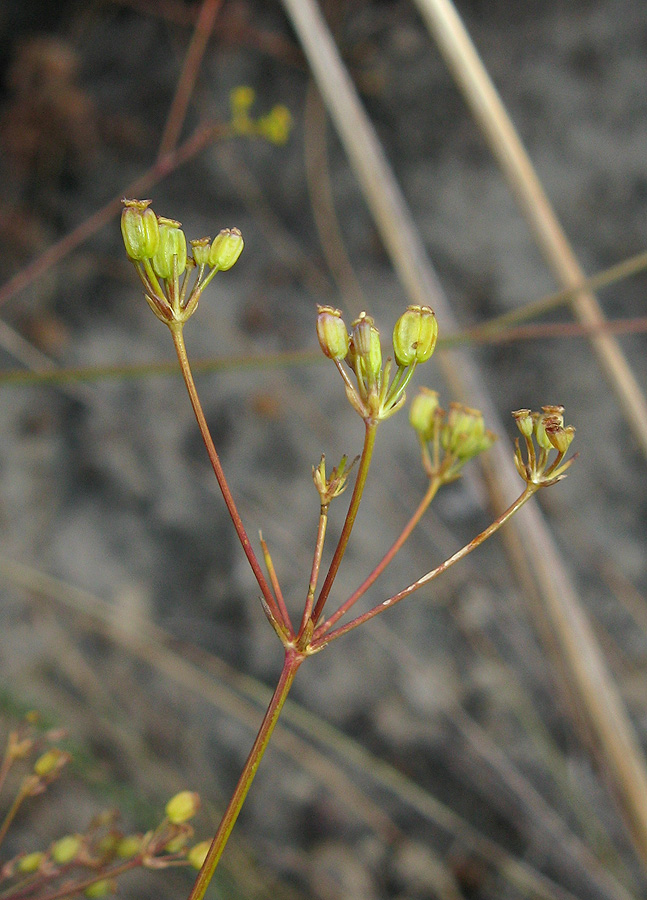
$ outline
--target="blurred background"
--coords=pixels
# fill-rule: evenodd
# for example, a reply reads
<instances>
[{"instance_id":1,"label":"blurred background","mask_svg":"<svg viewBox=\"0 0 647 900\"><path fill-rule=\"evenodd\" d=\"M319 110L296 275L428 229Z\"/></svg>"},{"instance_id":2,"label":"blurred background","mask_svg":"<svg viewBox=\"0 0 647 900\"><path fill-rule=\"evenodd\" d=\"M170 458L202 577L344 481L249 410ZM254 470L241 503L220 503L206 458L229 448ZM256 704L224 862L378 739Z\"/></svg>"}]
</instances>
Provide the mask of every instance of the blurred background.
<instances>
[{"instance_id":1,"label":"blurred background","mask_svg":"<svg viewBox=\"0 0 647 900\"><path fill-rule=\"evenodd\" d=\"M239 226L247 246L235 269L217 276L185 332L190 358L204 362L197 382L210 426L251 538L262 528L291 611L298 617L307 586L319 506L309 473L323 451L330 464L361 451L362 430L333 365L319 354L314 327L317 303L341 307L348 321L366 308L386 338L410 300L320 93L287 6L275 0L5 2L0 9L0 588L0 666L5 728L17 710L34 707L69 731L78 766L20 821L5 852L36 848L82 826L104 805L119 804L132 827L147 828L169 795L188 786L205 801L197 830L210 835L234 786L281 666L281 648L263 616L252 575L235 540L176 368L169 334L150 312L120 239L117 203L136 180L158 213L180 220L190 239ZM263 763L216 880L213 896L424 900L428 898L623 898L647 896L645 875L626 803L582 708L530 576L498 536L430 587L312 659L299 673L283 726ZM587 276L641 253L647 241L647 9L642 1L458 0L457 8L504 102ZM439 310L441 334L486 322L559 289L488 147L413 0L328 0L318 4L403 195L456 322ZM513 409L563 403L581 455L566 481L537 499L636 743L637 760L647 739L647 622L645 554L645 452L585 336L535 332L509 341L469 346L466 352L504 425L498 447L513 455ZM405 524L427 487L416 441L403 413L383 425L363 507L332 600L342 601L376 564ZM375 604L436 565L491 522L493 499L477 462L462 479L440 493L427 517L366 600ZM230 122L230 91L244 85L255 90L254 118L282 105L290 110L293 128L286 143L205 131L205 125ZM638 273L600 291L599 300L609 320L644 317L645 275ZM185 872L162 872L122 881L123 896L185 897L192 881ZM644 333L618 338L639 387L647 383ZM441 348L414 380L457 400L440 369ZM342 527L344 498L331 513L332 536ZM549 315L551 323L573 321L563 308Z\"/></svg>"}]
</instances>

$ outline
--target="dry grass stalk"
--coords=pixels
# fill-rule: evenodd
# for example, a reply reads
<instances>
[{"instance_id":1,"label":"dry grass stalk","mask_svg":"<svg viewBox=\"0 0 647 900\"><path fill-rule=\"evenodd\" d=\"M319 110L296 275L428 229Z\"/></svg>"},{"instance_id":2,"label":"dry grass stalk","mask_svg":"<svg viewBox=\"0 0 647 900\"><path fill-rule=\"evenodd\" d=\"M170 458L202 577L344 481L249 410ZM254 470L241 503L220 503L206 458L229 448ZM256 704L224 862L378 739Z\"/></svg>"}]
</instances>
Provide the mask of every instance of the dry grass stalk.
<instances>
[{"instance_id":1,"label":"dry grass stalk","mask_svg":"<svg viewBox=\"0 0 647 900\"><path fill-rule=\"evenodd\" d=\"M450 0L414 0L445 59L509 184L542 253L552 272L564 288L575 288L585 280L585 275L578 262L513 124L453 5ZM605 316L593 292L589 290L580 290L572 296L571 306L576 317L582 324L597 327L590 339L600 364L618 398L627 420L643 452L647 457L647 401L616 339L604 331Z\"/></svg>"},{"instance_id":2,"label":"dry grass stalk","mask_svg":"<svg viewBox=\"0 0 647 900\"><path fill-rule=\"evenodd\" d=\"M616 689L594 635L547 526L537 505L529 505L516 516L511 526L522 536L527 561L543 600L543 604L569 676L569 685L583 710L627 820L635 844L643 862L647 863L647 765L624 705ZM321 93L362 188L386 247L412 304L432 303L444 327L455 328L452 314L373 127L367 117L315 0L282 0L297 34ZM482 410L489 424L497 431L503 430L491 398L483 392L484 379L480 377L472 358L454 351L441 356L445 376L458 397L467 397ZM504 499L515 480L513 465L505 449L498 445L492 449L500 476L500 495ZM562 255L563 277L568 273L569 285L583 282L583 275L572 258L567 266ZM621 379L625 396L630 380ZM608 337L602 343L608 348Z\"/></svg>"}]
</instances>

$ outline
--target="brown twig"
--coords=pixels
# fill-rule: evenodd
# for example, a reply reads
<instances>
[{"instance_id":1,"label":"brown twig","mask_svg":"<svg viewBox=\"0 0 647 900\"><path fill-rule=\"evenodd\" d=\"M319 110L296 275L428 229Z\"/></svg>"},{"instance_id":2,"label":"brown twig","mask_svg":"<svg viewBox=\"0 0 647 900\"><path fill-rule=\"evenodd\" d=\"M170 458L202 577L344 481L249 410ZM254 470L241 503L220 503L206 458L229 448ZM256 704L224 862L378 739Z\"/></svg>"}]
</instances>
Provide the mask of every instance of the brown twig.
<instances>
[{"instance_id":1,"label":"brown twig","mask_svg":"<svg viewBox=\"0 0 647 900\"><path fill-rule=\"evenodd\" d=\"M123 189L105 205L37 257L0 287L0 307L7 302L47 272L119 214L121 210L121 197L126 196L143 196L156 184L163 180L169 174L193 158L211 143L230 134L228 126L220 123L210 124L204 123L182 144L175 150L158 159L149 169Z\"/></svg>"},{"instance_id":2,"label":"brown twig","mask_svg":"<svg viewBox=\"0 0 647 900\"><path fill-rule=\"evenodd\" d=\"M188 107L195 85L200 66L219 11L222 5L222 0L203 0L192 37L184 62L162 136L158 154L158 161L175 149L185 120Z\"/></svg>"}]
</instances>

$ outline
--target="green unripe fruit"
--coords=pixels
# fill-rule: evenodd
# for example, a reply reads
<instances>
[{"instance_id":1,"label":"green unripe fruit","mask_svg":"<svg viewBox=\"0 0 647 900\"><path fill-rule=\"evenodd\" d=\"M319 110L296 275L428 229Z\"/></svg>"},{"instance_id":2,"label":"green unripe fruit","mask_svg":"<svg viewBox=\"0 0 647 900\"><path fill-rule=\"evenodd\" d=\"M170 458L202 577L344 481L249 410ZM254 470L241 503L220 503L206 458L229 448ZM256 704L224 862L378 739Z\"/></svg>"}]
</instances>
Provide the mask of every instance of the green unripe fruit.
<instances>
[{"instance_id":1,"label":"green unripe fruit","mask_svg":"<svg viewBox=\"0 0 647 900\"><path fill-rule=\"evenodd\" d=\"M73 861L81 849L81 839L76 835L69 835L62 838L53 844L51 850L51 857L53 861L59 865L64 865Z\"/></svg>"},{"instance_id":2,"label":"green unripe fruit","mask_svg":"<svg viewBox=\"0 0 647 900\"><path fill-rule=\"evenodd\" d=\"M181 824L194 816L200 807L200 799L198 794L187 790L175 795L167 804L165 809L168 820L173 824Z\"/></svg>"},{"instance_id":3,"label":"green unripe fruit","mask_svg":"<svg viewBox=\"0 0 647 900\"><path fill-rule=\"evenodd\" d=\"M197 267L207 266L209 263L209 259L211 239L207 237L190 241L193 259Z\"/></svg>"},{"instance_id":4,"label":"green unripe fruit","mask_svg":"<svg viewBox=\"0 0 647 900\"><path fill-rule=\"evenodd\" d=\"M152 259L153 268L158 277L166 280L174 277L174 258L177 258L177 275L182 275L186 269L187 255L186 237L181 229L179 222L158 216L159 230L159 245Z\"/></svg>"},{"instance_id":5,"label":"green unripe fruit","mask_svg":"<svg viewBox=\"0 0 647 900\"><path fill-rule=\"evenodd\" d=\"M134 834L125 836L119 841L116 847L116 852L117 856L123 859L129 859L137 855L142 847L142 836Z\"/></svg>"},{"instance_id":6,"label":"green unripe fruit","mask_svg":"<svg viewBox=\"0 0 647 900\"><path fill-rule=\"evenodd\" d=\"M441 441L443 448L463 462L490 448L497 438L491 431L486 430L482 414L479 410L472 409L460 403L451 403L446 425L442 428Z\"/></svg>"},{"instance_id":7,"label":"green unripe fruit","mask_svg":"<svg viewBox=\"0 0 647 900\"><path fill-rule=\"evenodd\" d=\"M324 355L331 359L342 360L348 355L350 338L340 310L329 306L318 306L318 313L316 326L318 339Z\"/></svg>"},{"instance_id":8,"label":"green unripe fruit","mask_svg":"<svg viewBox=\"0 0 647 900\"><path fill-rule=\"evenodd\" d=\"M379 331L375 326L373 318L362 312L359 318L353 322L351 343L352 363L359 377L365 378L369 384L376 384L381 373L382 363L382 356Z\"/></svg>"},{"instance_id":9,"label":"green unripe fruit","mask_svg":"<svg viewBox=\"0 0 647 900\"><path fill-rule=\"evenodd\" d=\"M34 773L40 777L46 777L62 767L68 760L70 756L57 748L51 748L39 757L34 764Z\"/></svg>"},{"instance_id":10,"label":"green unripe fruit","mask_svg":"<svg viewBox=\"0 0 647 900\"><path fill-rule=\"evenodd\" d=\"M212 243L208 261L208 265L221 271L225 271L229 269L235 264L242 252L244 245L242 234L239 229L235 228L221 230Z\"/></svg>"},{"instance_id":11,"label":"green unripe fruit","mask_svg":"<svg viewBox=\"0 0 647 900\"><path fill-rule=\"evenodd\" d=\"M399 366L406 366L427 361L434 351L438 334L438 325L434 314L430 307L409 306L403 315L398 319L393 332L393 343L395 359Z\"/></svg>"},{"instance_id":12,"label":"green unripe fruit","mask_svg":"<svg viewBox=\"0 0 647 900\"><path fill-rule=\"evenodd\" d=\"M139 261L152 258L156 252L159 244L159 229L157 217L153 210L149 208L151 200L140 201L123 199L124 207L121 218L121 230L127 254L132 261Z\"/></svg>"},{"instance_id":13,"label":"green unripe fruit","mask_svg":"<svg viewBox=\"0 0 647 900\"><path fill-rule=\"evenodd\" d=\"M116 888L116 882L112 880L102 879L87 887L84 892L85 897L89 900L97 900L115 892Z\"/></svg>"},{"instance_id":14,"label":"green unripe fruit","mask_svg":"<svg viewBox=\"0 0 647 900\"><path fill-rule=\"evenodd\" d=\"M210 846L210 841L203 841L193 846L189 851L187 855L187 858L192 867L198 870L202 868Z\"/></svg>"},{"instance_id":15,"label":"green unripe fruit","mask_svg":"<svg viewBox=\"0 0 647 900\"><path fill-rule=\"evenodd\" d=\"M521 433L525 438L529 438L533 435L534 425L532 415L530 409L523 408L512 412L512 414Z\"/></svg>"},{"instance_id":16,"label":"green unripe fruit","mask_svg":"<svg viewBox=\"0 0 647 900\"><path fill-rule=\"evenodd\" d=\"M17 868L20 873L25 874L31 874L37 871L46 855L42 852L32 852L22 857L18 862Z\"/></svg>"},{"instance_id":17,"label":"green unripe fruit","mask_svg":"<svg viewBox=\"0 0 647 900\"><path fill-rule=\"evenodd\" d=\"M437 417L436 413L439 407L438 393L422 386L419 393L412 401L410 409L409 420L412 426L420 435L426 441L432 440L434 435Z\"/></svg>"}]
</instances>

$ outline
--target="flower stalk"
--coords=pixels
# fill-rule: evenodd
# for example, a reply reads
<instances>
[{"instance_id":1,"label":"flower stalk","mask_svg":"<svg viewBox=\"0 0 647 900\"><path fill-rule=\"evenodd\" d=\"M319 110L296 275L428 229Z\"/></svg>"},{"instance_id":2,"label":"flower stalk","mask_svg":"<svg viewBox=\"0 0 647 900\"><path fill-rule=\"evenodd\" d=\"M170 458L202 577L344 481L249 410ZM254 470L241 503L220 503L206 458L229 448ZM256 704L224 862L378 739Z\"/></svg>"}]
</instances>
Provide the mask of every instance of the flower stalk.
<instances>
[{"instance_id":1,"label":"flower stalk","mask_svg":"<svg viewBox=\"0 0 647 900\"><path fill-rule=\"evenodd\" d=\"M278 720L299 667L307 656L291 649L286 651L283 666L280 677L238 782L221 820L202 867L187 900L202 900L230 836Z\"/></svg>"},{"instance_id":2,"label":"flower stalk","mask_svg":"<svg viewBox=\"0 0 647 900\"><path fill-rule=\"evenodd\" d=\"M406 401L406 390L417 367L427 361L435 350L439 326L430 307L410 306L397 321L392 333L393 357L383 360L380 334L372 317L362 312L348 331L340 310L327 306L318 307L316 331L323 354L337 366L349 403L363 421L364 437L355 480L344 522L318 595L330 503L344 491L353 463L348 467L346 456L327 476L324 455L311 473L319 498L319 517L308 584L297 631L294 627L266 541L259 535L268 578L264 575L235 503L205 418L191 370L183 337L184 326L216 272L229 270L244 249L242 235L235 229L224 229L213 242L206 237L190 242L191 255L179 223L153 215L149 201L125 201L121 228L126 248L144 287L146 300L157 317L169 328L189 398L215 475L236 533L260 588L262 608L285 650L282 672L238 782L203 861L188 900L202 900L237 819L298 670L307 657L419 590L478 547L542 488L561 480L575 457L565 460L575 429L564 425L562 406L543 407L542 413L520 410L513 414L522 437L516 441L515 464L526 486L516 501L464 547L403 589L344 624L337 624L371 588L401 549L443 485L460 478L464 464L493 445L496 436L486 429L480 411L452 402L446 412L440 407L437 393L424 388L412 404L410 422L417 434L428 485L419 505L394 543L358 588L323 621L324 611L346 553L367 485L379 424L395 415ZM233 127L239 134L253 134L258 126L248 114L254 98L247 88L232 95ZM203 847L193 854L202 861Z\"/></svg>"}]
</instances>

